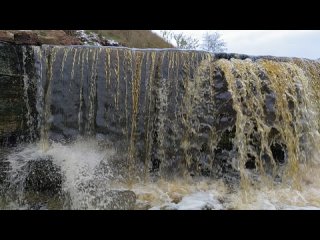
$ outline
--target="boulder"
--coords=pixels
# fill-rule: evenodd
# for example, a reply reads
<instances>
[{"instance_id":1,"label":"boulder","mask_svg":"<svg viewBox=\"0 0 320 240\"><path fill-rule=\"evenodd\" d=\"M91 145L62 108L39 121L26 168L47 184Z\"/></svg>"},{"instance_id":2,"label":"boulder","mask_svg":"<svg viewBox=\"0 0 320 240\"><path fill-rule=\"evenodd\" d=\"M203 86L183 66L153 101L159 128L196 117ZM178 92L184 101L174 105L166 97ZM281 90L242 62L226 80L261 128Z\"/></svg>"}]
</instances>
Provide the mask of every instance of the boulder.
<instances>
[{"instance_id":1,"label":"boulder","mask_svg":"<svg viewBox=\"0 0 320 240\"><path fill-rule=\"evenodd\" d=\"M60 167L59 167L52 162L52 157L48 156L49 157L28 161L26 168L28 174L25 180L25 191L28 192L43 193L52 196L59 194L62 190L62 176Z\"/></svg>"},{"instance_id":2,"label":"boulder","mask_svg":"<svg viewBox=\"0 0 320 240\"><path fill-rule=\"evenodd\" d=\"M45 194L41 194L33 192L28 192L24 195L23 202L28 210L61 210L66 208L64 208L65 196L63 195L57 195L53 196Z\"/></svg>"}]
</instances>

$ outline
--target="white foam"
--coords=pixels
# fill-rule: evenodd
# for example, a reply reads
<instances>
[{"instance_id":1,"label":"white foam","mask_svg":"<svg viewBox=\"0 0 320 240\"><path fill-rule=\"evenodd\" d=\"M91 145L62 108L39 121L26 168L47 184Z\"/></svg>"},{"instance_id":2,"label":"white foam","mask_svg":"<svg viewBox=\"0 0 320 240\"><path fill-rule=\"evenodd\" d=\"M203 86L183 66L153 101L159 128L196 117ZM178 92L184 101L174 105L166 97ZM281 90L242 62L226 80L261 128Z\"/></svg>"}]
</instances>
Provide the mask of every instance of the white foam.
<instances>
[{"instance_id":1,"label":"white foam","mask_svg":"<svg viewBox=\"0 0 320 240\"><path fill-rule=\"evenodd\" d=\"M231 209L253 209L276 210L320 210L320 184L319 171L320 167L314 167L309 169L305 169L302 178L300 190L295 189L290 185L281 184L274 186L261 185L253 187L245 192L239 189L237 191L230 193L225 185L220 181L209 179L177 179L173 181L160 180L155 182L149 181L145 183L141 182L135 182L131 189L137 196L137 202L146 209L155 210L165 209L170 210ZM115 150L109 147L99 145L99 141L93 140L79 140L71 144L51 143L49 149L45 152L41 149L40 144L34 144L22 146L14 150L8 157L10 164L10 178L11 184L16 185L16 188L19 192L23 186L23 179L27 175L23 171L27 162L48 156L52 157L55 164L61 167L62 173L64 177L63 182L63 190L69 194L71 199L71 209L94 209L103 208L103 202L92 205L93 200L104 197L104 193L111 189L124 189L128 187L112 181L120 176L114 176L114 169L111 168L110 159L116 154ZM26 206L17 206L16 203L11 203L7 208L14 209L24 209ZM100 171L103 166L104 170Z\"/></svg>"}]
</instances>

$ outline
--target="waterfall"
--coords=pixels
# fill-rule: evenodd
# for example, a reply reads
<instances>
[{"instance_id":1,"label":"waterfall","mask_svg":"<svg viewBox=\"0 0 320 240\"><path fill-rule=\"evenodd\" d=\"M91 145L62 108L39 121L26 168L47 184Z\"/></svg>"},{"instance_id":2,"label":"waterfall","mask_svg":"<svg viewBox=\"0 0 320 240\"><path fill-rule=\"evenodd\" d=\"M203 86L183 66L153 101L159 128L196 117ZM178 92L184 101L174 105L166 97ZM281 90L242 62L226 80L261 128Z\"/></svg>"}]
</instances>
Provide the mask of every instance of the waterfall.
<instances>
[{"instance_id":1,"label":"waterfall","mask_svg":"<svg viewBox=\"0 0 320 240\"><path fill-rule=\"evenodd\" d=\"M232 54L214 54L202 51L184 51L173 49L158 50L154 49L136 49L107 47L57 46L43 45L22 50L23 81L26 122L32 143L38 138L40 148L44 155L60 156L54 160L63 173L67 156L67 149L80 145L89 152L86 142L100 154L87 159L97 158L101 160L87 160L96 163L89 168L93 175L102 160L108 162L108 181L114 181L115 171L121 172L121 184L128 184L134 188L136 182L169 181L179 178L187 180L199 178L214 179L228 185L237 185L248 201L249 188L257 183L274 184L278 182L290 184L300 190L306 170L319 164L320 94L320 86L319 82L320 66L319 62L306 59L288 58L260 57ZM94 208L93 204L81 205L79 194L66 185L77 182L66 175L64 190L69 193L74 208ZM33 58L34 70L32 75L26 73L26 57ZM85 166L85 160L80 155L76 155L81 161ZM113 169L114 164L121 165L121 169ZM70 155L74 165L80 164ZM11 163L16 158L9 154ZM78 146L76 151L84 153ZM104 158L104 150L109 157ZM64 152L63 157L57 148ZM69 170L64 173L73 174Z\"/></svg>"},{"instance_id":2,"label":"waterfall","mask_svg":"<svg viewBox=\"0 0 320 240\"><path fill-rule=\"evenodd\" d=\"M318 130L319 111L316 102L319 98L317 88L317 74L307 68L317 71L319 64L315 61L291 59L270 59L266 58L254 59L227 59L205 52L169 50L144 50L120 48L80 47L62 47L44 46L41 51L43 64L42 83L44 96L39 98L44 107L41 113L42 137L47 139L57 137L68 140L81 136L94 136L101 133L111 141L119 153L124 153L129 166L133 171L135 164L144 165L146 172L158 170L163 174L177 174L210 175L225 174L224 166L240 171L242 177L246 177L242 169L253 168L263 173L270 170L275 177L282 165L287 163L286 175L297 173L299 163L317 161L317 151L318 137L314 130ZM222 151L224 156L220 158Z\"/></svg>"}]
</instances>

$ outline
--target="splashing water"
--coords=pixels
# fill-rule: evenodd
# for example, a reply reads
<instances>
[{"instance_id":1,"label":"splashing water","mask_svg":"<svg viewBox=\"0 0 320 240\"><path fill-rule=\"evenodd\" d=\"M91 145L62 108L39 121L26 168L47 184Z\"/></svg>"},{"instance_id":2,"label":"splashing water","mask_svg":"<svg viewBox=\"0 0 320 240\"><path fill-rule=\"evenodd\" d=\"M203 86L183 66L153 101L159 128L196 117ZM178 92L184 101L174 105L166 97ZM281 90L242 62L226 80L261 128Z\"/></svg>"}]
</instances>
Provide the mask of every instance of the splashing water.
<instances>
[{"instance_id":1,"label":"splashing water","mask_svg":"<svg viewBox=\"0 0 320 240\"><path fill-rule=\"evenodd\" d=\"M111 180L114 176L108 163L114 154L114 150L110 148L106 150L105 144L102 151L101 143L88 139L84 140L79 140L71 144L52 143L48 149L44 152L41 143L21 146L6 157L10 163L9 178L8 180L10 184L9 188L13 189L20 194L19 201L21 202L24 196L25 181L29 173L25 168L31 161L41 161L49 156L52 157L52 162L60 168L63 178L62 187L62 191L68 194L69 202L64 203L66 208L79 209L96 208L91 203L99 191L105 191L109 189ZM118 176L119 181L122 176Z\"/></svg>"},{"instance_id":2,"label":"splashing water","mask_svg":"<svg viewBox=\"0 0 320 240\"><path fill-rule=\"evenodd\" d=\"M15 192L21 194L13 201L1 208L8 209L32 209L29 202L25 200L24 189L25 180L28 173L25 168L28 162L37 159L42 159L47 156L52 156L53 163L61 168L63 179L62 190L69 196L62 199L64 203L57 204L58 199L53 199L44 205L44 209L106 209L105 202L101 199L108 197L106 193L113 189L129 189L137 195L137 200L133 209L149 209L153 210L162 209L170 210L189 209L270 209L320 209L320 172L319 165L304 169L300 191L288 184L281 183L270 185L257 182L246 189L247 194L245 199L243 195L243 190L229 186L221 180L215 180L201 177L197 178L177 178L170 180L160 179L146 182L137 180L128 185L125 175L121 176L112 161L115 155L115 150L111 148L107 149L105 145L101 147L101 142L94 140L78 140L70 144L52 143L46 153L42 149L40 143L22 146L10 153L7 158L10 162L10 189L14 188Z\"/></svg>"}]
</instances>

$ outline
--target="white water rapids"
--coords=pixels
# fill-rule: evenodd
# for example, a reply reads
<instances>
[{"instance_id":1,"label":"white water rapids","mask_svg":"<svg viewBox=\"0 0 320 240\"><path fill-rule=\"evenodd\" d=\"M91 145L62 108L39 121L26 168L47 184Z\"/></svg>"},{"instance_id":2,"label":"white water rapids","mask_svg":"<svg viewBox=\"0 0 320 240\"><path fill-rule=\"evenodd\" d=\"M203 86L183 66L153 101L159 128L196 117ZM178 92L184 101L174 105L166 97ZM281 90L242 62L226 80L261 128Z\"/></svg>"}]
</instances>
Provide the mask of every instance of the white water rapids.
<instances>
[{"instance_id":1,"label":"white water rapids","mask_svg":"<svg viewBox=\"0 0 320 240\"><path fill-rule=\"evenodd\" d=\"M45 153L39 143L20 146L6 156L11 166L8 173L10 184L18 186L23 184L24 179L23 168L28 161L47 156L52 156L53 163L60 167L63 176L62 189L69 197L68 203L63 203L63 209L104 209L103 193L111 189L131 190L136 194L137 198L134 209L167 210L181 210L214 209L218 210L229 209L266 209L270 210L283 209L320 209L320 167L305 168L300 188L298 189L285 183L271 184L256 184L247 189L231 188L222 181L208 178L179 178L172 180L161 179L145 182L139 179L128 185L125 180L125 176L121 176L121 171L114 169L111 160L115 155L115 150L111 148L106 149L105 145L101 146L101 141L81 139L69 144L53 143ZM6 205L2 204L2 209L29 209L29 206L18 201L13 201ZM23 192L23 186L16 187L16 191ZM54 204L48 204L42 209L50 209ZM99 194L103 198L96 198Z\"/></svg>"}]
</instances>

